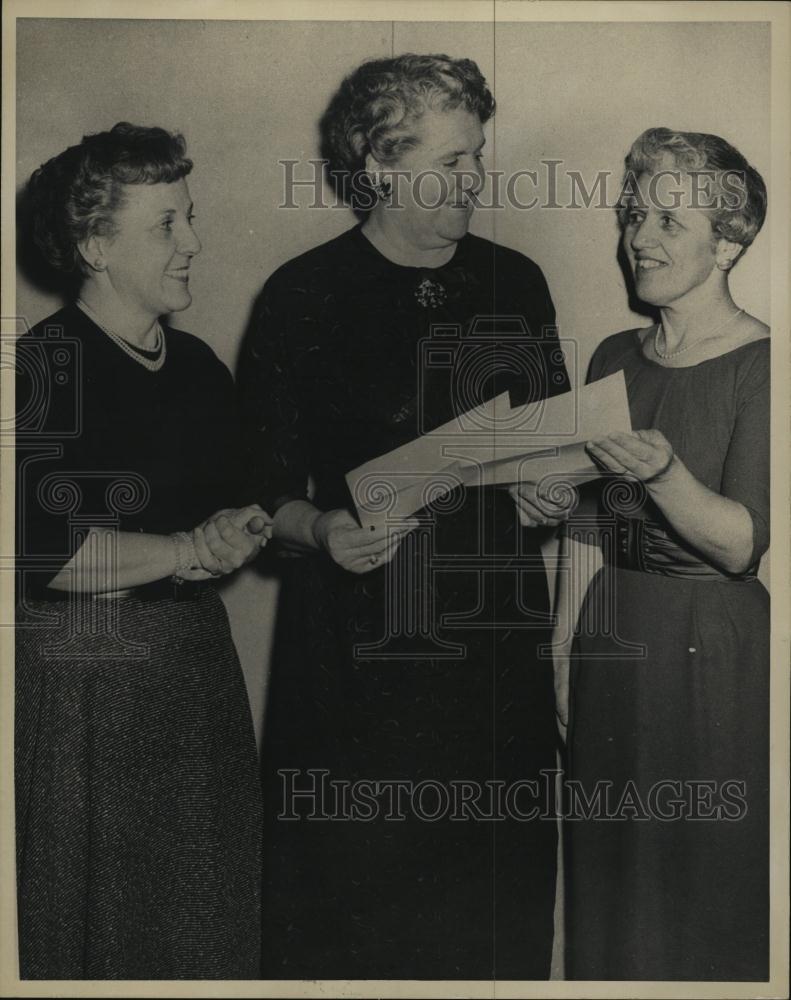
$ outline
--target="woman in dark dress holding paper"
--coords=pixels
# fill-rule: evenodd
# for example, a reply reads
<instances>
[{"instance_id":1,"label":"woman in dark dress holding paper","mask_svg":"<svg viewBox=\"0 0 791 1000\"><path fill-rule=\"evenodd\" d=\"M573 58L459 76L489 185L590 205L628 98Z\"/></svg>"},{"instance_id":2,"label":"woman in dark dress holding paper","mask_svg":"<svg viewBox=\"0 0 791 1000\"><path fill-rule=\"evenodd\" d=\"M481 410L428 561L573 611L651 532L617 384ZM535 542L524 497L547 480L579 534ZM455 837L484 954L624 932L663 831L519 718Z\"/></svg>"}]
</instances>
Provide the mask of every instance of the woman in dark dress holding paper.
<instances>
[{"instance_id":1,"label":"woman in dark dress holding paper","mask_svg":"<svg viewBox=\"0 0 791 1000\"><path fill-rule=\"evenodd\" d=\"M372 200L363 224L287 263L266 282L240 369L244 403L258 435L257 453L276 482L274 535L305 558L286 561L264 736L265 797L264 976L274 978L547 978L552 944L556 838L553 820L526 819L532 807L547 808L546 788L519 786L515 801L492 806L492 782L537 781L555 762L551 668L535 651L549 637L547 584L536 533L521 530L517 508L506 489L454 489L390 531L361 529L344 475L508 388L515 404L569 389L551 299L539 267L518 253L467 233L482 174L483 127L495 104L475 63L438 56L403 56L362 65L345 80L323 121L333 168ZM434 174L424 191L427 209L388 171ZM525 819L485 819L508 808Z\"/></svg>"},{"instance_id":2,"label":"woman in dark dress holding paper","mask_svg":"<svg viewBox=\"0 0 791 1000\"><path fill-rule=\"evenodd\" d=\"M766 213L766 191L761 177L731 145L716 136L657 128L640 135L626 159L627 175L637 179L620 210L623 239L639 298L660 310L660 324L612 335L594 352L589 380L624 370L634 432L590 442L589 453L611 477L601 493L598 524L575 517L567 530L566 547L578 584L600 545L605 563L589 587L578 622L571 661L571 696L568 711L569 774L590 801L598 782L607 783L605 815L587 814L579 798L568 802L567 976L577 979L696 980L765 980L768 976L768 864L769 600L755 573L769 540L769 413L770 345L767 326L735 305L728 287L729 271L757 235ZM559 658L559 713L565 721L568 658ZM560 598L559 623L568 624L573 601L567 587ZM701 202L700 177L709 177L708 201ZM559 634L560 648L568 650L569 635Z\"/></svg>"}]
</instances>

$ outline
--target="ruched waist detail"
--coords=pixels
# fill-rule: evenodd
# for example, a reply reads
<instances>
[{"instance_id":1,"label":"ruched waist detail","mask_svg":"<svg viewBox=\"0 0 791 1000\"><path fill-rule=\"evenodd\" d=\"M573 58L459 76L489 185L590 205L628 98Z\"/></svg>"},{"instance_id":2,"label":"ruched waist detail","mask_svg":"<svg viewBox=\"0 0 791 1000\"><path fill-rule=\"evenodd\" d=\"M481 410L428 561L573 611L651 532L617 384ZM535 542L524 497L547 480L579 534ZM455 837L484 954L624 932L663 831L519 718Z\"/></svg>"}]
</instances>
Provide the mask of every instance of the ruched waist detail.
<instances>
[{"instance_id":1,"label":"ruched waist detail","mask_svg":"<svg viewBox=\"0 0 791 1000\"><path fill-rule=\"evenodd\" d=\"M616 516L613 523L614 532L609 542L604 542L605 557L607 562L620 568L678 578L725 582L744 582L756 579L756 574L751 571L741 574L728 574L703 561L697 553L684 547L679 538L672 535L659 523L647 518Z\"/></svg>"}]
</instances>

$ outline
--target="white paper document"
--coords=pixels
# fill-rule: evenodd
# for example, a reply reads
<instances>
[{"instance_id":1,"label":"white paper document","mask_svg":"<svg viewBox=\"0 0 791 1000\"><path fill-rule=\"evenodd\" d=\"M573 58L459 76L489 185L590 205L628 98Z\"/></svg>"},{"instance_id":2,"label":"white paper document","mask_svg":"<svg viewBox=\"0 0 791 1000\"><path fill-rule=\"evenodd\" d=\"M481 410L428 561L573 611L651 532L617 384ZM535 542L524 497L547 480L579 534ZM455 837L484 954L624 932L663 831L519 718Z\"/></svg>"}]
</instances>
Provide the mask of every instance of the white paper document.
<instances>
[{"instance_id":1,"label":"white paper document","mask_svg":"<svg viewBox=\"0 0 791 1000\"><path fill-rule=\"evenodd\" d=\"M520 482L540 482L547 477L564 477L573 484L596 478L601 474L584 449L586 441L615 432L632 431L624 375L621 371L567 393L518 407L511 407L507 392L459 416L432 431L349 472L345 477L363 527L374 527L390 521L397 522L461 486L472 487Z\"/></svg>"}]
</instances>

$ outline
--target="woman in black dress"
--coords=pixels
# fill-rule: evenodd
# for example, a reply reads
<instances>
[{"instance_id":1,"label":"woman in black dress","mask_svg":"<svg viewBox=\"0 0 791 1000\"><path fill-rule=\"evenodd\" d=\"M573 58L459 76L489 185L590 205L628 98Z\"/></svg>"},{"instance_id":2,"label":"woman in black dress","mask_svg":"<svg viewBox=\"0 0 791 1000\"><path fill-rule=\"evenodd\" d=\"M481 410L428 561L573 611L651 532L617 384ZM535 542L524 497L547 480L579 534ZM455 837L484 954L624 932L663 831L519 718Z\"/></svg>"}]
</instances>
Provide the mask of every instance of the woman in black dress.
<instances>
[{"instance_id":1,"label":"woman in black dress","mask_svg":"<svg viewBox=\"0 0 791 1000\"><path fill-rule=\"evenodd\" d=\"M549 976L553 926L556 835L553 818L528 818L532 806L549 809L555 753L551 665L537 658L537 645L549 638L547 582L536 533L520 530L519 511L505 489L456 489L392 530L364 531L357 522L344 474L507 389L516 404L568 389L552 303L541 270L525 256L466 232L482 177L483 128L495 104L475 63L441 56L405 56L364 64L345 80L323 120L331 166L351 194L373 199L363 224L285 264L266 282L239 371L245 405L274 489L275 536L306 558L286 560L264 736L265 797L264 974L270 978L542 979ZM425 186L422 206L413 182L430 170ZM495 782L511 790L497 807Z\"/></svg>"},{"instance_id":2,"label":"woman in black dress","mask_svg":"<svg viewBox=\"0 0 791 1000\"><path fill-rule=\"evenodd\" d=\"M17 464L16 801L20 974L25 979L229 979L258 977L260 952L260 781L247 694L222 601L208 581L240 566L257 554L268 533L267 515L257 505L225 510L226 504L243 502L240 432L230 374L204 342L160 322L160 317L190 305L189 269L200 244L193 228L184 140L163 130L120 123L110 131L89 136L36 170L28 187L37 244L79 297L17 340Z\"/></svg>"},{"instance_id":3,"label":"woman in black dress","mask_svg":"<svg viewBox=\"0 0 791 1000\"><path fill-rule=\"evenodd\" d=\"M590 364L590 381L624 370L634 432L590 443L589 451L613 479L601 493L598 530L576 517L566 542L578 578L591 563L591 545L602 546L605 564L588 588L572 648L568 738L570 787L568 832L567 974L574 979L765 980L768 976L768 806L769 598L755 574L769 541L769 413L770 345L767 326L735 305L727 285L730 270L759 232L767 208L763 179L730 144L717 136L655 128L637 138L626 160L627 176L635 181L620 210L624 249L634 274L637 296L660 311L660 323L612 335L599 346ZM559 659L559 712L565 720L568 658ZM607 798L591 812L578 794L593 802L598 784ZM559 619L568 622L569 592L561 594Z\"/></svg>"}]
</instances>

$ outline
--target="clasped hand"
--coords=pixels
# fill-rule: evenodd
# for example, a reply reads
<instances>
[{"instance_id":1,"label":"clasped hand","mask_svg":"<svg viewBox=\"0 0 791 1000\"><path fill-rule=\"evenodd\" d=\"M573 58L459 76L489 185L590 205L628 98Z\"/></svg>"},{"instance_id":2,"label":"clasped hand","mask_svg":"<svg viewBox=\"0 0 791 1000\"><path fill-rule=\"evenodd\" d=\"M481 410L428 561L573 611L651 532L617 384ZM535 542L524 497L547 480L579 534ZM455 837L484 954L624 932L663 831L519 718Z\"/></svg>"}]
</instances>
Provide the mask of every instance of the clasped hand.
<instances>
[{"instance_id":1,"label":"clasped hand","mask_svg":"<svg viewBox=\"0 0 791 1000\"><path fill-rule=\"evenodd\" d=\"M221 509L191 531L191 537L201 567L190 570L185 578L192 580L201 580L232 573L253 559L272 536L272 519L257 503L240 509Z\"/></svg>"}]
</instances>

